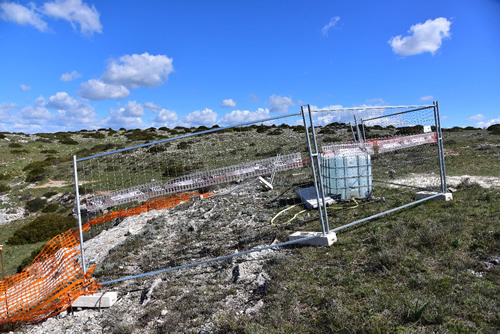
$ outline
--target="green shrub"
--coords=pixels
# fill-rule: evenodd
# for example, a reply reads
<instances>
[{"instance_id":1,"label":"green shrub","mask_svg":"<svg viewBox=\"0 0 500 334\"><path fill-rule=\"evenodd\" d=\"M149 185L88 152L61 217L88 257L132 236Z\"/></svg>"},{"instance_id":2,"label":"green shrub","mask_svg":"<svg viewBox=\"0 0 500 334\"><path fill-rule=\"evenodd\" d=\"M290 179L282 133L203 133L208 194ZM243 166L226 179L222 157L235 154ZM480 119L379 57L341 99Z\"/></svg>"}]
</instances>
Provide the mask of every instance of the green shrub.
<instances>
[{"instance_id":1,"label":"green shrub","mask_svg":"<svg viewBox=\"0 0 500 334\"><path fill-rule=\"evenodd\" d=\"M267 133L269 135L280 135L284 132L280 129L276 129L272 131Z\"/></svg>"},{"instance_id":2,"label":"green shrub","mask_svg":"<svg viewBox=\"0 0 500 334\"><path fill-rule=\"evenodd\" d=\"M102 133L98 132L90 132L83 135L83 138L87 138L102 139L106 137L106 135Z\"/></svg>"},{"instance_id":3,"label":"green shrub","mask_svg":"<svg viewBox=\"0 0 500 334\"><path fill-rule=\"evenodd\" d=\"M489 131L493 134L500 135L500 124L495 124L490 126L486 129Z\"/></svg>"},{"instance_id":4,"label":"green shrub","mask_svg":"<svg viewBox=\"0 0 500 334\"><path fill-rule=\"evenodd\" d=\"M190 147L189 143L183 141L181 142L177 145L177 149L182 149L182 150L190 148Z\"/></svg>"},{"instance_id":5,"label":"green shrub","mask_svg":"<svg viewBox=\"0 0 500 334\"><path fill-rule=\"evenodd\" d=\"M8 146L8 147L13 148L20 148L24 146L18 143L10 143Z\"/></svg>"},{"instance_id":6,"label":"green shrub","mask_svg":"<svg viewBox=\"0 0 500 334\"><path fill-rule=\"evenodd\" d=\"M56 191L49 191L45 193L42 196L46 198L49 198L59 193Z\"/></svg>"},{"instance_id":7,"label":"green shrub","mask_svg":"<svg viewBox=\"0 0 500 334\"><path fill-rule=\"evenodd\" d=\"M45 168L41 167L37 167L35 168L30 170L26 178L26 182L31 183L38 182L46 178L47 175L46 174L47 172Z\"/></svg>"},{"instance_id":8,"label":"green shrub","mask_svg":"<svg viewBox=\"0 0 500 334\"><path fill-rule=\"evenodd\" d=\"M263 133L267 132L268 128L267 126L261 125L257 127L257 133Z\"/></svg>"},{"instance_id":9,"label":"green shrub","mask_svg":"<svg viewBox=\"0 0 500 334\"><path fill-rule=\"evenodd\" d=\"M36 198L32 200L31 200L26 203L25 209L31 212L35 212L39 211L43 208L44 208L47 203L46 199Z\"/></svg>"},{"instance_id":10,"label":"green shrub","mask_svg":"<svg viewBox=\"0 0 500 334\"><path fill-rule=\"evenodd\" d=\"M294 132L305 132L305 127L302 125L296 125L298 126L294 126L292 127Z\"/></svg>"},{"instance_id":11,"label":"green shrub","mask_svg":"<svg viewBox=\"0 0 500 334\"><path fill-rule=\"evenodd\" d=\"M58 151L57 151L53 149L50 149L46 150L41 150L40 153L49 154L58 154Z\"/></svg>"},{"instance_id":12,"label":"green shrub","mask_svg":"<svg viewBox=\"0 0 500 334\"><path fill-rule=\"evenodd\" d=\"M64 139L59 139L59 141L61 144L68 145L78 145L79 143L75 140L71 138L62 138Z\"/></svg>"},{"instance_id":13,"label":"green shrub","mask_svg":"<svg viewBox=\"0 0 500 334\"><path fill-rule=\"evenodd\" d=\"M60 208L58 204L52 203L50 203L42 209L42 213L53 213L57 211Z\"/></svg>"},{"instance_id":14,"label":"green shrub","mask_svg":"<svg viewBox=\"0 0 500 334\"><path fill-rule=\"evenodd\" d=\"M24 149L22 150L11 150L10 153L15 155L25 153L23 154L28 154L29 152L28 150Z\"/></svg>"},{"instance_id":15,"label":"green shrub","mask_svg":"<svg viewBox=\"0 0 500 334\"><path fill-rule=\"evenodd\" d=\"M168 161L167 165L162 175L166 178L178 177L184 174L184 169L183 165L179 162L174 160L169 160L171 161Z\"/></svg>"},{"instance_id":16,"label":"green shrub","mask_svg":"<svg viewBox=\"0 0 500 334\"><path fill-rule=\"evenodd\" d=\"M0 139L4 139L7 137L5 135L0 133Z\"/></svg>"},{"instance_id":17,"label":"green shrub","mask_svg":"<svg viewBox=\"0 0 500 334\"><path fill-rule=\"evenodd\" d=\"M46 214L36 218L31 222L16 230L12 236L7 240L7 244L16 245L29 244L47 240L72 228L77 226L77 220L71 216L63 216L55 214Z\"/></svg>"},{"instance_id":18,"label":"green shrub","mask_svg":"<svg viewBox=\"0 0 500 334\"><path fill-rule=\"evenodd\" d=\"M0 184L0 193L8 192L10 189L10 187L4 184Z\"/></svg>"},{"instance_id":19,"label":"green shrub","mask_svg":"<svg viewBox=\"0 0 500 334\"><path fill-rule=\"evenodd\" d=\"M0 180L5 180L9 179L9 174L7 173L0 173Z\"/></svg>"}]
</instances>

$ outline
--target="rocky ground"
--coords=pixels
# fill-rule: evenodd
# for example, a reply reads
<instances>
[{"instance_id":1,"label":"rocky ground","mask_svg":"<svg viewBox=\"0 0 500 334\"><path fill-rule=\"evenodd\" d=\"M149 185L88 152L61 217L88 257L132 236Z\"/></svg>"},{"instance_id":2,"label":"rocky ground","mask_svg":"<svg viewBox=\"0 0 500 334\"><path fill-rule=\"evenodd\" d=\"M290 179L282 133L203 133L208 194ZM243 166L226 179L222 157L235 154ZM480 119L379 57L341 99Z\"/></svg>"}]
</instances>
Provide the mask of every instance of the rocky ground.
<instances>
[{"instance_id":1,"label":"rocky ground","mask_svg":"<svg viewBox=\"0 0 500 334\"><path fill-rule=\"evenodd\" d=\"M217 331L218 326L228 314L249 314L257 312L263 305L262 297L271 278L265 268L270 261L278 261L290 251L282 248L263 251L212 263L103 286L102 291L117 291L119 296L118 302L111 308L99 310L93 309L67 311L42 323L20 329L24 333L110 333L189 332L209 333ZM85 243L87 262L97 267L95 274L101 282L111 279L190 263L284 241L285 235L272 228L269 222L276 210L272 208L277 192L265 191L253 184L228 195L184 203L173 209L149 212L133 217L129 217Z\"/></svg>"}]
</instances>

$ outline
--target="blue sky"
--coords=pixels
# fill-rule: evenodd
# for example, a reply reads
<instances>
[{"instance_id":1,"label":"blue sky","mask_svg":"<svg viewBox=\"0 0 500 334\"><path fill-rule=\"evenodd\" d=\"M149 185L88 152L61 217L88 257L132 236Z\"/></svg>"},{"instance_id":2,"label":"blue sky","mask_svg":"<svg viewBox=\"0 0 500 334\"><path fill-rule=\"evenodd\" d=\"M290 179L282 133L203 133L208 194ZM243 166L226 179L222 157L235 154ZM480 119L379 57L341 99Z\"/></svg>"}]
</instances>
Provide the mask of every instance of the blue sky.
<instances>
[{"instance_id":1,"label":"blue sky","mask_svg":"<svg viewBox=\"0 0 500 334\"><path fill-rule=\"evenodd\" d=\"M500 122L500 0L454 1L163 1L120 1L50 0L46 1L0 1L0 131L33 133L105 128L139 128L169 126L229 125L300 110L300 105L309 104L321 108L329 106L398 105L432 104L433 100L439 100L443 126L486 126Z\"/></svg>"}]
</instances>

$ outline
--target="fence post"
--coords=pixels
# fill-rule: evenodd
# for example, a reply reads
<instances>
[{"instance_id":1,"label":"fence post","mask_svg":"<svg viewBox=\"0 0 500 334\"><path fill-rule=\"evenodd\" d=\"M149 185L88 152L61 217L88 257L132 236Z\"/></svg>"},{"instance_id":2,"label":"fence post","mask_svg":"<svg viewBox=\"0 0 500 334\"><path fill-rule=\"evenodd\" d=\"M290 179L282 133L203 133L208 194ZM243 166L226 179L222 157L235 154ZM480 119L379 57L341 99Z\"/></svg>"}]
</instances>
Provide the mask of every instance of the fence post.
<instances>
[{"instance_id":1,"label":"fence post","mask_svg":"<svg viewBox=\"0 0 500 334\"><path fill-rule=\"evenodd\" d=\"M82 263L83 273L86 274L86 267L84 249L84 244L82 226L82 221L81 216L80 205L79 186L78 181L77 166L76 155L73 155L74 178L75 180L75 192L76 198L75 196L77 215L78 219L79 233L80 243L80 247Z\"/></svg>"},{"instance_id":2,"label":"fence post","mask_svg":"<svg viewBox=\"0 0 500 334\"><path fill-rule=\"evenodd\" d=\"M442 132L440 122L439 108L438 101L433 102L434 107L434 111L436 128L437 142L438 146L439 164L440 169L441 189L442 193L446 193L447 191L445 163Z\"/></svg>"},{"instance_id":3,"label":"fence post","mask_svg":"<svg viewBox=\"0 0 500 334\"><path fill-rule=\"evenodd\" d=\"M313 149L309 135L308 127L306 118L305 113L304 106L301 106L301 112L303 119L305 129L305 133L307 141L311 166L316 194L316 196L322 229L323 236L330 231L325 230L325 223L323 213L322 206L320 202L320 193L318 189L318 184L316 170L314 160L314 158L318 159L317 147L314 133L314 129L312 123L312 117L310 111L310 106L308 105L309 114L313 135L314 144L316 148L316 152L313 153ZM321 195L323 198L323 202L326 210L326 205L323 194L323 189L321 189ZM321 175L320 177L320 183L321 181Z\"/></svg>"}]
</instances>

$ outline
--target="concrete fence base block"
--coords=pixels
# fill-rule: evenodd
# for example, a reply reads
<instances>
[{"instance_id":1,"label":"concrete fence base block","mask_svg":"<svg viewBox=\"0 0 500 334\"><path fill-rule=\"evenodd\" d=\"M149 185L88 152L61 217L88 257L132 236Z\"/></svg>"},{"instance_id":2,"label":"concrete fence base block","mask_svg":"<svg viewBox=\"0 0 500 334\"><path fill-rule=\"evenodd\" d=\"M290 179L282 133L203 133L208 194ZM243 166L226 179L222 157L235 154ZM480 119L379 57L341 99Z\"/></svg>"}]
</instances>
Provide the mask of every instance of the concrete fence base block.
<instances>
[{"instance_id":1,"label":"concrete fence base block","mask_svg":"<svg viewBox=\"0 0 500 334\"><path fill-rule=\"evenodd\" d=\"M318 235L318 237L313 239L303 241L298 243L298 244L314 246L324 246L328 247L337 241L336 232L331 232L324 235L320 232L295 232L288 237L290 241L294 240L301 239L313 236Z\"/></svg>"},{"instance_id":2,"label":"concrete fence base block","mask_svg":"<svg viewBox=\"0 0 500 334\"><path fill-rule=\"evenodd\" d=\"M427 191L420 191L415 194L415 199L418 200L426 198L437 194L437 192ZM449 201L453 199L453 196L451 192L446 193L442 194L441 195L433 199L436 200L440 200Z\"/></svg>"},{"instance_id":3,"label":"concrete fence base block","mask_svg":"<svg viewBox=\"0 0 500 334\"><path fill-rule=\"evenodd\" d=\"M79 297L73 302L72 307L77 308L75 307L86 308L108 308L115 304L117 300L117 292L107 292L103 293L96 293L92 295L84 296Z\"/></svg>"}]
</instances>

